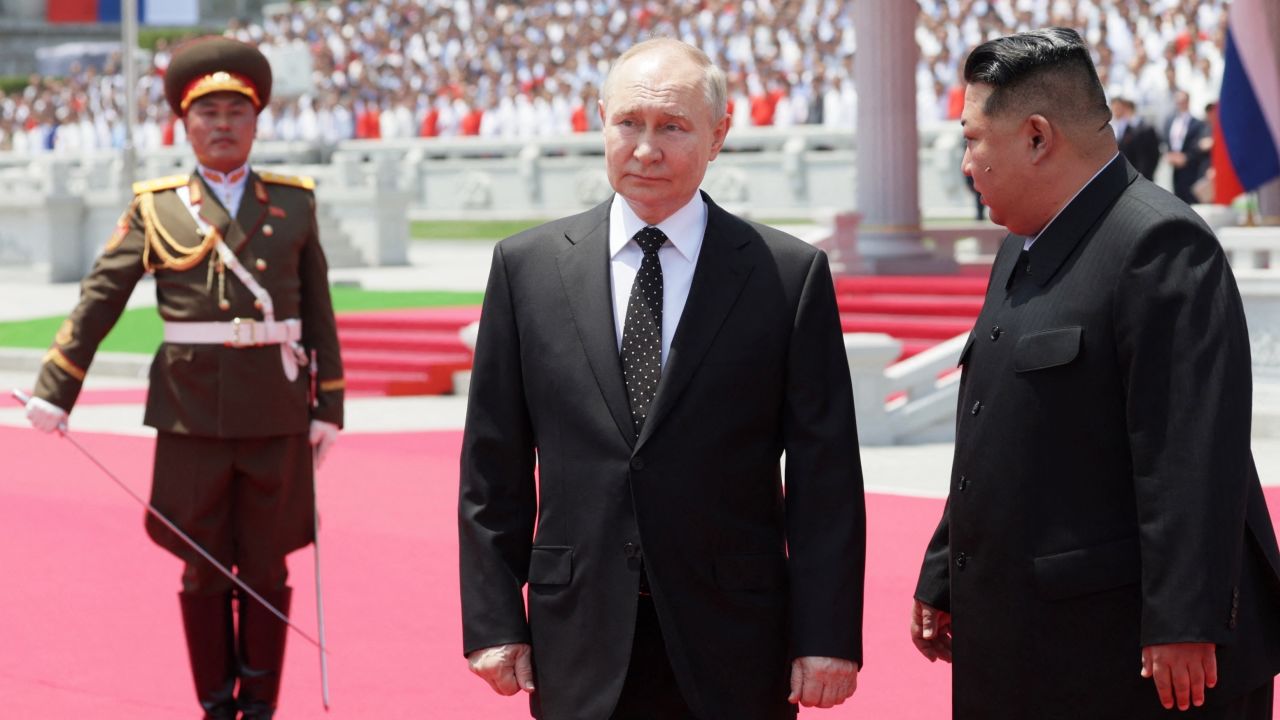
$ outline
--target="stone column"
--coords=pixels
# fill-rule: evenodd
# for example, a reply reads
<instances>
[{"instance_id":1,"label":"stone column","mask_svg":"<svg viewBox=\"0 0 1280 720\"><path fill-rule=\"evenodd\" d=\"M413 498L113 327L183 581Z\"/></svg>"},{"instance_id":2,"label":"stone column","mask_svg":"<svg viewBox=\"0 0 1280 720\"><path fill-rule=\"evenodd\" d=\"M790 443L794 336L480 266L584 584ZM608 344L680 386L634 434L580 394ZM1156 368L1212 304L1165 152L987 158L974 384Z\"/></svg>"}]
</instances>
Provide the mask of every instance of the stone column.
<instances>
[{"instance_id":1,"label":"stone column","mask_svg":"<svg viewBox=\"0 0 1280 720\"><path fill-rule=\"evenodd\" d=\"M38 167L45 193L43 205L38 209L47 219L45 224L49 262L49 281L54 282L72 282L83 278L89 265L91 256L84 244L84 219L85 203L80 197L72 193L69 188L71 165L69 161L60 158L47 160Z\"/></svg>"},{"instance_id":2,"label":"stone column","mask_svg":"<svg viewBox=\"0 0 1280 720\"><path fill-rule=\"evenodd\" d=\"M900 0L861 0L854 4L854 24L857 41L855 80L857 95L856 162L856 208L861 220L857 224L845 223L845 227L857 227L856 240L838 232L833 239L832 261L837 272L883 274L938 273L954 271L955 264L952 258L936 258L921 243L921 215L919 203L919 135L917 122L915 73L919 55L914 35L919 10L917 3Z\"/></svg>"},{"instance_id":3,"label":"stone column","mask_svg":"<svg viewBox=\"0 0 1280 720\"><path fill-rule=\"evenodd\" d=\"M1254 221L1261 225L1280 225L1280 179L1275 179L1263 185L1257 189L1258 203L1258 214Z\"/></svg>"}]
</instances>

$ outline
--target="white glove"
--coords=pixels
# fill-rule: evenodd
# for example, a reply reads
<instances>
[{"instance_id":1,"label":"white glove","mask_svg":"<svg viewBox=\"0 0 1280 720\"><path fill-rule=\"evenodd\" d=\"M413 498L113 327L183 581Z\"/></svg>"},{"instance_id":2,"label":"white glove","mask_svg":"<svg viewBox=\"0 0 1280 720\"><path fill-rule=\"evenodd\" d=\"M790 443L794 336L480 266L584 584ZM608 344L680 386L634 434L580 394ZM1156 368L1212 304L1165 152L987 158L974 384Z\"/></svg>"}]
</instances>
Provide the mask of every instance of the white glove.
<instances>
[{"instance_id":1,"label":"white glove","mask_svg":"<svg viewBox=\"0 0 1280 720\"><path fill-rule=\"evenodd\" d=\"M337 441L339 427L335 424L320 420L312 420L310 424L309 441L313 448L316 469L320 467L329 451Z\"/></svg>"},{"instance_id":2,"label":"white glove","mask_svg":"<svg viewBox=\"0 0 1280 720\"><path fill-rule=\"evenodd\" d=\"M26 416L33 427L45 433L51 433L61 429L65 430L67 417L67 413L61 408L41 398L32 396L25 404Z\"/></svg>"}]
</instances>

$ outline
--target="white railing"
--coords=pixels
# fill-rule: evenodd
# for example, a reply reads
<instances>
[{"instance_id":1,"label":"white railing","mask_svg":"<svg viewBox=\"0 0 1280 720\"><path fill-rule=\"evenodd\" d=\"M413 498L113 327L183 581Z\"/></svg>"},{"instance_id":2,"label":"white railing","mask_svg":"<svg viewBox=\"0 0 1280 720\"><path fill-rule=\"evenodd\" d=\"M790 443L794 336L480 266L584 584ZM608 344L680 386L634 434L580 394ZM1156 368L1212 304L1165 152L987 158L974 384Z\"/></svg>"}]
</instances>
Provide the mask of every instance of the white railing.
<instances>
[{"instance_id":1,"label":"white railing","mask_svg":"<svg viewBox=\"0 0 1280 720\"><path fill-rule=\"evenodd\" d=\"M854 333L844 336L854 393L860 443L868 446L948 441L954 438L954 426L959 374L956 363L968 337L967 333L943 342L901 362L894 362L901 350L902 342L887 335Z\"/></svg>"},{"instance_id":2,"label":"white railing","mask_svg":"<svg viewBox=\"0 0 1280 720\"><path fill-rule=\"evenodd\" d=\"M365 166L383 174L382 166L392 165L396 189L407 194L413 218L556 217L593 206L611 193L604 168L602 136L598 132L514 139L473 137L351 140L331 145L302 142L259 142L251 159L258 166L308 167L322 187L351 172L350 166ZM704 186L723 206L761 217L799 217L850 209L856 196L854 162L858 138L853 130L802 126L787 128L751 128L731 130L719 159L709 167ZM972 198L959 171L962 150L958 125L942 124L920 126L920 203L927 217L966 217L972 210ZM54 162L68 167L72 192L85 188L119 189L121 172L117 152L0 153L0 184L40 190L42 184L29 178L28 167ZM193 163L188 146L151 149L141 154L136 177L143 178L189 171Z\"/></svg>"},{"instance_id":3,"label":"white railing","mask_svg":"<svg viewBox=\"0 0 1280 720\"><path fill-rule=\"evenodd\" d=\"M1217 230L1217 234L1234 272L1237 276L1249 278L1264 276L1274 279L1280 278L1280 227L1271 226L1259 227L1222 227Z\"/></svg>"}]
</instances>

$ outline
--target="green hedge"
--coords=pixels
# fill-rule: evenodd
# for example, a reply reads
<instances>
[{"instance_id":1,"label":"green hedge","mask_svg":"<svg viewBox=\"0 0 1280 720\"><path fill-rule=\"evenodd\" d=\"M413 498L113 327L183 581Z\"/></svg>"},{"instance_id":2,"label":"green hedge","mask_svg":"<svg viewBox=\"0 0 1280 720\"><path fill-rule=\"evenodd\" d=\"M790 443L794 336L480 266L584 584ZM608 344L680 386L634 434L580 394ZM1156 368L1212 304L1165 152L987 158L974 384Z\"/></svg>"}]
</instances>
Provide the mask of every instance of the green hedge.
<instances>
[{"instance_id":1,"label":"green hedge","mask_svg":"<svg viewBox=\"0 0 1280 720\"><path fill-rule=\"evenodd\" d=\"M28 86L28 76L18 75L0 75L0 91L8 94L19 93Z\"/></svg>"},{"instance_id":2,"label":"green hedge","mask_svg":"<svg viewBox=\"0 0 1280 720\"><path fill-rule=\"evenodd\" d=\"M170 47L179 42L188 38L211 33L213 30L194 26L190 27L139 27L138 40L139 47L154 52L157 40L164 39L169 41Z\"/></svg>"}]
</instances>

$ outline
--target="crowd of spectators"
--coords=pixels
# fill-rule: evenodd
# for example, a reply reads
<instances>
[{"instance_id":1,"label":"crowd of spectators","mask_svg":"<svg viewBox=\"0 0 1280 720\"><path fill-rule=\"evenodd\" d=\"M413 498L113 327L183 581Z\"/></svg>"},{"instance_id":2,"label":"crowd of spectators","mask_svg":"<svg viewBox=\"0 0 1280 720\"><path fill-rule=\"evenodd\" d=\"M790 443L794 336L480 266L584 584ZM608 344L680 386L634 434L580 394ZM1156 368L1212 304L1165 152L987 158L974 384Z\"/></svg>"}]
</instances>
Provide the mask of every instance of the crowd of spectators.
<instances>
[{"instance_id":1,"label":"crowd of spectators","mask_svg":"<svg viewBox=\"0 0 1280 720\"><path fill-rule=\"evenodd\" d=\"M678 37L700 46L728 73L734 127L812 124L852 130L856 120L854 6L844 0L525 0L379 0L303 1L289 4L287 12L252 23L232 22L225 34L258 45L301 93L280 92L259 117L259 139L334 142L350 138L397 138L472 135L520 138L597 130L596 101L609 60L639 39L656 34ZM961 64L969 49L988 38L1049 24L1076 27L1091 42L1108 92L1135 101L1139 114L1157 125L1172 113L1175 90L1185 90L1197 110L1216 97L1220 80L1228 0L921 0L916 39L921 54L917 72L918 116L922 123L955 119L962 104ZM33 77L25 89L0 97L0 150L76 152L122 145L123 82L116 61L101 70L78 66L65 78ZM171 48L161 41L140 81L135 143L141 149L183 142L183 132L163 101L162 80Z\"/></svg>"}]
</instances>

